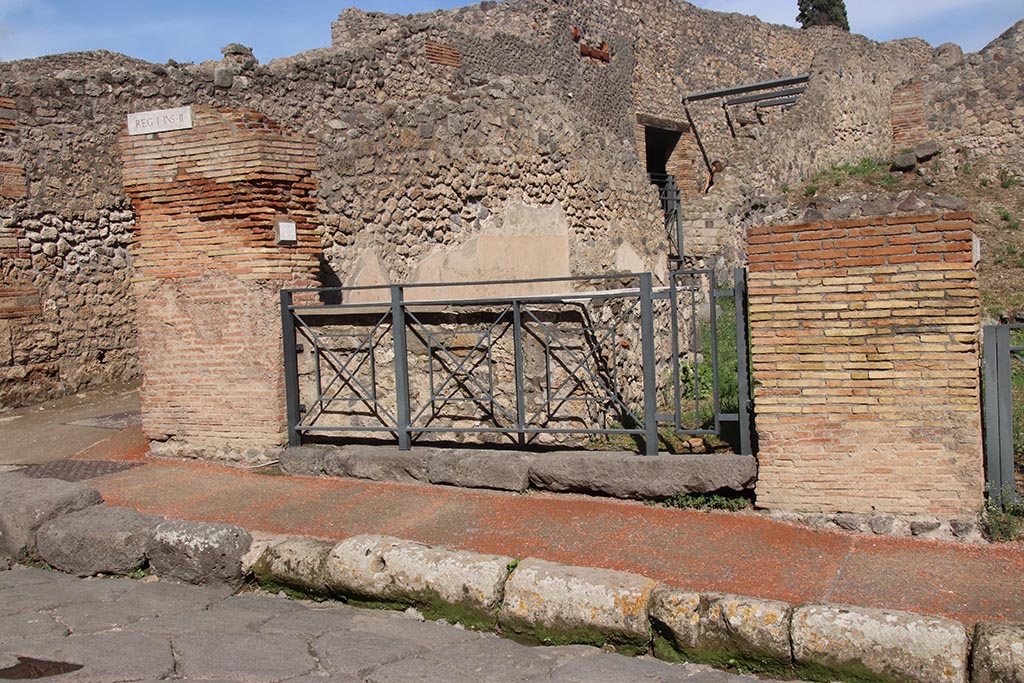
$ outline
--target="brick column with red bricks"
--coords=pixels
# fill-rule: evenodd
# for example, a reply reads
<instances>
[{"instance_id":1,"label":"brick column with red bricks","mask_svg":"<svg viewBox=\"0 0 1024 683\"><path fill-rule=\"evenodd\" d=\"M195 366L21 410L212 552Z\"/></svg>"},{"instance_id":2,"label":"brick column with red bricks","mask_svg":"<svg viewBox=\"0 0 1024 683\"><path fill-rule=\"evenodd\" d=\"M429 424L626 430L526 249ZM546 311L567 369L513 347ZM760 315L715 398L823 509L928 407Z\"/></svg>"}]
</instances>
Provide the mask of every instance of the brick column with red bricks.
<instances>
[{"instance_id":1,"label":"brick column with red bricks","mask_svg":"<svg viewBox=\"0 0 1024 683\"><path fill-rule=\"evenodd\" d=\"M749 297L759 452L758 506L789 511L918 514L953 516L977 513L982 503L983 481L979 372L979 293L972 255L974 220L969 213L907 217L887 217L751 229L749 236Z\"/></svg>"},{"instance_id":2,"label":"brick column with red bricks","mask_svg":"<svg viewBox=\"0 0 1024 683\"><path fill-rule=\"evenodd\" d=\"M294 286L315 286L321 248L315 197L316 148L313 139L287 132L262 115L253 112L194 107L192 129L131 136L125 130L120 139L125 185L138 219L133 243L142 387L143 426L156 453L249 460L271 454L284 443L286 430L279 304L279 289ZM293 244L276 244L273 220L283 217L296 222L298 239Z\"/></svg>"}]
</instances>

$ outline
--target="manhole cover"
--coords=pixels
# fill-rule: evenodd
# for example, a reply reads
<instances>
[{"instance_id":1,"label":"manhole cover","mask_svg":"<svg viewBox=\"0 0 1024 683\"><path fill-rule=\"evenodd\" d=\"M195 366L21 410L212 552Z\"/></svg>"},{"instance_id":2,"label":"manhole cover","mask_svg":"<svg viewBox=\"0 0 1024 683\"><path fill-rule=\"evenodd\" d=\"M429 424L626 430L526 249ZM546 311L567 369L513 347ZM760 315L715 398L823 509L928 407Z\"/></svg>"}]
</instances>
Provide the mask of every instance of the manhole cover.
<instances>
[{"instance_id":1,"label":"manhole cover","mask_svg":"<svg viewBox=\"0 0 1024 683\"><path fill-rule=\"evenodd\" d=\"M15 471L34 478L54 478L72 482L82 481L123 471L144 464L139 462L127 462L80 460L61 460L45 464L28 466Z\"/></svg>"},{"instance_id":2,"label":"manhole cover","mask_svg":"<svg viewBox=\"0 0 1024 683\"><path fill-rule=\"evenodd\" d=\"M137 411L133 411L82 419L70 422L71 425L111 429L124 429L128 427L141 425L141 414Z\"/></svg>"},{"instance_id":3,"label":"manhole cover","mask_svg":"<svg viewBox=\"0 0 1024 683\"><path fill-rule=\"evenodd\" d=\"M82 669L83 665L61 662L42 660L18 656L18 664L0 670L0 680L18 680L39 679L73 672Z\"/></svg>"}]
</instances>

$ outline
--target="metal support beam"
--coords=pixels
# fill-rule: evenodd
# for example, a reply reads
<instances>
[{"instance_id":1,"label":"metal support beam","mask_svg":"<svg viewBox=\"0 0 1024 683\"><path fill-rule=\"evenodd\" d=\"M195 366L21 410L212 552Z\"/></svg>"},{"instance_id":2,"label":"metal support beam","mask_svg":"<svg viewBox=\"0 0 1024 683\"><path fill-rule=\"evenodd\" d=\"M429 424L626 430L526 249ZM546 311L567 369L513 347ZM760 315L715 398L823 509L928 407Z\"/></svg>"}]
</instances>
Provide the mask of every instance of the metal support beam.
<instances>
[{"instance_id":1,"label":"metal support beam","mask_svg":"<svg viewBox=\"0 0 1024 683\"><path fill-rule=\"evenodd\" d=\"M652 274L648 272L639 275L640 304L641 308L641 330L644 402L645 455L652 456L658 454L657 393L656 362L654 332Z\"/></svg>"},{"instance_id":2,"label":"metal support beam","mask_svg":"<svg viewBox=\"0 0 1024 683\"><path fill-rule=\"evenodd\" d=\"M759 93L731 99L725 100L725 106L733 106L763 101L778 98L791 97L801 94L807 90L806 86L782 90L774 90L770 92Z\"/></svg>"},{"instance_id":3,"label":"metal support beam","mask_svg":"<svg viewBox=\"0 0 1024 683\"><path fill-rule=\"evenodd\" d=\"M737 354L738 390L738 411L740 446L740 455L752 455L752 403L750 397L748 346L747 293L746 268L734 268L734 296Z\"/></svg>"},{"instance_id":4,"label":"metal support beam","mask_svg":"<svg viewBox=\"0 0 1024 683\"><path fill-rule=\"evenodd\" d=\"M701 92L683 96L682 100L684 103L700 101L722 97L726 97L775 88L798 85L809 82L809 74L793 77L773 80L723 89Z\"/></svg>"},{"instance_id":5,"label":"metal support beam","mask_svg":"<svg viewBox=\"0 0 1024 683\"><path fill-rule=\"evenodd\" d=\"M280 295L285 381L287 427L288 446L297 446L301 444L301 438L297 428L300 419L298 371L295 319L292 310L293 296L291 291L281 290Z\"/></svg>"},{"instance_id":6,"label":"metal support beam","mask_svg":"<svg viewBox=\"0 0 1024 683\"><path fill-rule=\"evenodd\" d=\"M391 285L391 296L392 330L393 335L396 402L397 433L400 450L411 450L410 415L410 409L406 328L405 311L403 304L403 289L401 285Z\"/></svg>"}]
</instances>

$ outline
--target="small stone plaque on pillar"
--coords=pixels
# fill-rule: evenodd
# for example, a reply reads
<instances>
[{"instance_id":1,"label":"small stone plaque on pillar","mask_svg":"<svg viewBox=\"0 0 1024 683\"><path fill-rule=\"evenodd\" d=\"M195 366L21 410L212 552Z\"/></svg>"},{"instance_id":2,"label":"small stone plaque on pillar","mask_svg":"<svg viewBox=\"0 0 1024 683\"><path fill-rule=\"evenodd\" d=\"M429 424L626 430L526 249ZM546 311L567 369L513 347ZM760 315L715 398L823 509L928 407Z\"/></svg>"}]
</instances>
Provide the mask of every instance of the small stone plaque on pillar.
<instances>
[{"instance_id":1,"label":"small stone plaque on pillar","mask_svg":"<svg viewBox=\"0 0 1024 683\"><path fill-rule=\"evenodd\" d=\"M274 222L275 244L293 244L297 242L297 230L295 221L288 218L277 218Z\"/></svg>"},{"instance_id":2,"label":"small stone plaque on pillar","mask_svg":"<svg viewBox=\"0 0 1024 683\"><path fill-rule=\"evenodd\" d=\"M178 108L131 113L127 115L128 135L137 135L187 129L193 128L191 105Z\"/></svg>"}]
</instances>

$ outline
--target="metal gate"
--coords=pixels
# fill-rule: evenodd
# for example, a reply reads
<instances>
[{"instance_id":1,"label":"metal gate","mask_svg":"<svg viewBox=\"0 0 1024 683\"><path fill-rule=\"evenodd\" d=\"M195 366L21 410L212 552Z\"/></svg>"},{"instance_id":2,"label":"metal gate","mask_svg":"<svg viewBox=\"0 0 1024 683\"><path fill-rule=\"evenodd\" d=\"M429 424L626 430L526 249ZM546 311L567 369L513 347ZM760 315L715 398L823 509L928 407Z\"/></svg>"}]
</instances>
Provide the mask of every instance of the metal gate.
<instances>
[{"instance_id":1,"label":"metal gate","mask_svg":"<svg viewBox=\"0 0 1024 683\"><path fill-rule=\"evenodd\" d=\"M487 434L519 446L535 444L542 435L625 435L636 438L649 456L658 452L660 426L680 435L718 435L731 425L737 433L737 452L753 453L748 369L745 270L736 269L731 287L719 287L714 269L674 271L665 286L655 287L650 273L516 281L283 290L281 296L289 443L297 446L305 435L389 433L403 450L427 435ZM736 351L725 364L719 340L721 310L735 331ZM735 390L729 406L723 405L723 383Z\"/></svg>"},{"instance_id":2,"label":"metal gate","mask_svg":"<svg viewBox=\"0 0 1024 683\"><path fill-rule=\"evenodd\" d=\"M1015 461L1020 460L1024 464L1024 357L1024 324L985 326L983 339L985 446L985 463L987 488L990 501L997 505L1019 502L1021 492L1017 490L1015 478Z\"/></svg>"}]
</instances>

